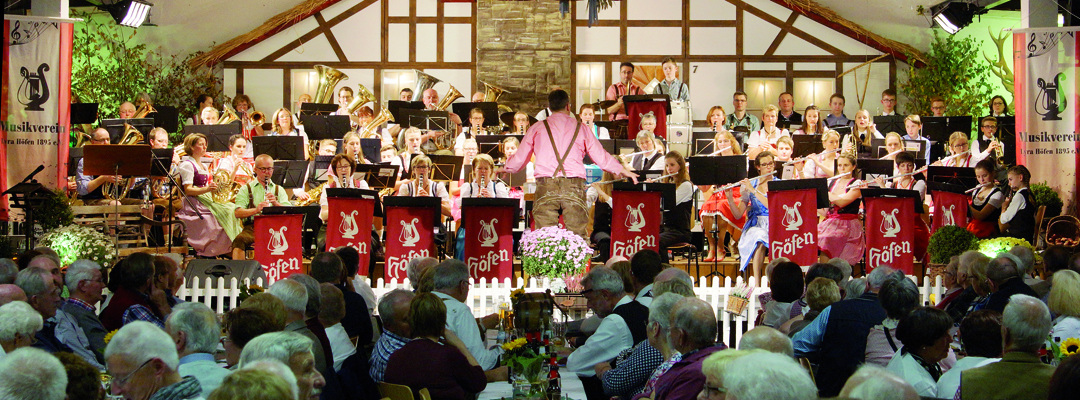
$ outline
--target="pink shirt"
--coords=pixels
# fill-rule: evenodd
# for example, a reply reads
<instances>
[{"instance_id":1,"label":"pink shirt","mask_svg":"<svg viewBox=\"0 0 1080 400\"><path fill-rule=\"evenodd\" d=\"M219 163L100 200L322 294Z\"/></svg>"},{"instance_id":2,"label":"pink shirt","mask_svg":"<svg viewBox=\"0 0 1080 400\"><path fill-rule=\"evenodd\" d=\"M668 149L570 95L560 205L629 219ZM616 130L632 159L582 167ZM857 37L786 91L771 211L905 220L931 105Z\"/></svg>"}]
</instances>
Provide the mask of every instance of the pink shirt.
<instances>
[{"instance_id":1,"label":"pink shirt","mask_svg":"<svg viewBox=\"0 0 1080 400\"><path fill-rule=\"evenodd\" d=\"M610 85L606 93L606 100L618 100L618 97L624 95L640 95L644 94L641 88L631 83L628 90L626 86L623 82L617 82L611 85ZM627 119L628 117L624 106L624 109L610 115L609 120L615 121L613 120Z\"/></svg>"},{"instance_id":2,"label":"pink shirt","mask_svg":"<svg viewBox=\"0 0 1080 400\"><path fill-rule=\"evenodd\" d=\"M561 156L570 148L563 165L565 170L557 177L586 178L586 172L584 164L584 157L587 153L603 170L617 174L623 171L621 163L604 149L598 139L592 134L587 126L582 125L574 142L570 142L578 122L576 118L565 112L555 112L545 120L530 127L520 144L519 149L511 159L506 162L505 169L513 173L524 167L534 153L536 157L534 174L536 178L552 178L558 165L557 156ZM557 149L553 149L544 122L550 125Z\"/></svg>"}]
</instances>

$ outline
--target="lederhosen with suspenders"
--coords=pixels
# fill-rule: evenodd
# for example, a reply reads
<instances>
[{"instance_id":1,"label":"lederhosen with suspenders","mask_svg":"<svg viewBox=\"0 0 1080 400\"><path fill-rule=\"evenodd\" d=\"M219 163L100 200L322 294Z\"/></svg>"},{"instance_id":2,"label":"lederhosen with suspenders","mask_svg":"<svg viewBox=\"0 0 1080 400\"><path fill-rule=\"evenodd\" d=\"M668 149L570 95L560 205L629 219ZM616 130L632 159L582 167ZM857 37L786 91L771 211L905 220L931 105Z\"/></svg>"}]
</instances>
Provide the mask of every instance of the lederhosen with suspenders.
<instances>
[{"instance_id":1,"label":"lederhosen with suspenders","mask_svg":"<svg viewBox=\"0 0 1080 400\"><path fill-rule=\"evenodd\" d=\"M679 82L678 92L675 94L674 99L680 99L681 97L681 92L684 85L684 83L680 81ZM663 85L659 85L660 90L662 94L668 94L670 97L670 93L664 93L665 91L664 87Z\"/></svg>"},{"instance_id":2,"label":"lederhosen with suspenders","mask_svg":"<svg viewBox=\"0 0 1080 400\"><path fill-rule=\"evenodd\" d=\"M543 123L553 150L555 154L556 167L550 178L537 178L537 192L544 191L538 194L534 204L534 219L539 215L538 210L542 207L551 206L565 215L571 212L581 212L581 219L585 224L579 227L580 232L575 231L567 222L567 228L580 234L584 235L587 225L588 207L586 203L584 185L584 179L580 178L567 177L564 163L576 141L583 124L578 120L568 147L560 155L549 124L546 118ZM555 180L576 181L575 190L560 190L550 191L547 182ZM537 227L551 226L558 225L558 217L553 221L537 221ZM564 216L564 222L568 221ZM557 176L562 173L562 177Z\"/></svg>"}]
</instances>

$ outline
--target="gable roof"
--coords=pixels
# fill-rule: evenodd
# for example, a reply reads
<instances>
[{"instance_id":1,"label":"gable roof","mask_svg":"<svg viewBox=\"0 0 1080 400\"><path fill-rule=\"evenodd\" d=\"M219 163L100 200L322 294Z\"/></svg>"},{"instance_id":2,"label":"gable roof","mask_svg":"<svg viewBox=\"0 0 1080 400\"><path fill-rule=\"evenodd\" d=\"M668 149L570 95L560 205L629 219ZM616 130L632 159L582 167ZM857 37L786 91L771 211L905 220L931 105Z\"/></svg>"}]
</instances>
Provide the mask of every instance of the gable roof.
<instances>
[{"instance_id":1,"label":"gable roof","mask_svg":"<svg viewBox=\"0 0 1080 400\"><path fill-rule=\"evenodd\" d=\"M258 27L247 33L215 46L210 51L200 54L188 62L190 67L211 66L241 52L311 16L341 1L342 0L307 0L269 19Z\"/></svg>"},{"instance_id":2,"label":"gable roof","mask_svg":"<svg viewBox=\"0 0 1080 400\"><path fill-rule=\"evenodd\" d=\"M827 7L812 0L772 0L773 2L811 19L866 45L892 56L896 59L921 67L926 64L926 57L922 52L908 44L885 38L870 31L858 24L842 17Z\"/></svg>"}]
</instances>

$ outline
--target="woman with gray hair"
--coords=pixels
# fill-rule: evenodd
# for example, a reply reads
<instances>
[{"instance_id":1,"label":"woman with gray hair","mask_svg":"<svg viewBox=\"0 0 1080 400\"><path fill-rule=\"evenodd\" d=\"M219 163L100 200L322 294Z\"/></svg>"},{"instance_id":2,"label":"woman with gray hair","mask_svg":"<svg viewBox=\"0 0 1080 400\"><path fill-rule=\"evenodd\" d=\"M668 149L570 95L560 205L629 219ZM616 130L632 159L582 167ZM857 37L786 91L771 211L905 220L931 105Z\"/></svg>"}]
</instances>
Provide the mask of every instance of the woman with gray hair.
<instances>
[{"instance_id":1,"label":"woman with gray hair","mask_svg":"<svg viewBox=\"0 0 1080 400\"><path fill-rule=\"evenodd\" d=\"M953 318L954 324L959 324L969 312L973 304L984 301L989 289L984 284L987 267L990 261L989 257L975 250L968 250L959 256L956 274L956 281L963 289L954 299L944 306L944 310ZM976 285L976 280L981 276L980 284ZM975 289L979 285L980 292Z\"/></svg>"},{"instance_id":2,"label":"woman with gray hair","mask_svg":"<svg viewBox=\"0 0 1080 400\"><path fill-rule=\"evenodd\" d=\"M34 310L28 303L21 301L14 301L0 307L0 347L0 360L18 348L27 347L33 344L35 335L43 326L43 320L41 314Z\"/></svg>"},{"instance_id":3,"label":"woman with gray hair","mask_svg":"<svg viewBox=\"0 0 1080 400\"><path fill-rule=\"evenodd\" d=\"M642 388L637 392L650 397L654 391L657 379L666 372L676 363L682 360L682 354L673 348L667 338L671 323L670 313L676 303L685 296L668 292L660 295L654 299L650 306L647 327L648 345L658 351L663 360L654 369Z\"/></svg>"},{"instance_id":4,"label":"woman with gray hair","mask_svg":"<svg viewBox=\"0 0 1080 400\"><path fill-rule=\"evenodd\" d=\"M681 354L674 350L666 339L668 329L670 325L670 311L678 300L685 296L670 291L656 297L650 305L647 329L648 340L640 342L622 355L616 358L614 369L607 363L596 364L597 375L601 380L606 396L628 398L638 393L646 392L651 393L657 377L667 371L673 364L681 359Z\"/></svg>"},{"instance_id":5,"label":"woman with gray hair","mask_svg":"<svg viewBox=\"0 0 1080 400\"><path fill-rule=\"evenodd\" d=\"M872 327L867 335L865 355L865 361L885 368L898 349L900 344L896 337L896 329L899 321L920 305L920 301L918 289L914 282L905 278L894 278L887 281L882 287L877 298L886 312L887 318L879 325Z\"/></svg>"}]
</instances>

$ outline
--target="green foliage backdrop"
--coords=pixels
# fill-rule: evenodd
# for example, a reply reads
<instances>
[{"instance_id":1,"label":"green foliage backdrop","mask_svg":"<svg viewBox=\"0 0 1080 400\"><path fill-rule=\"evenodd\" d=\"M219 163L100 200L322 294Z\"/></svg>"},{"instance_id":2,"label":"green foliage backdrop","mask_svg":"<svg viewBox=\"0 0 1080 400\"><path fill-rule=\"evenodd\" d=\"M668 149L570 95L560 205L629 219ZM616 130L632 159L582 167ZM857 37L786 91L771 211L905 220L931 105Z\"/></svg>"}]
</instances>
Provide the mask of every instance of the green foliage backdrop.
<instances>
[{"instance_id":1,"label":"green foliage backdrop","mask_svg":"<svg viewBox=\"0 0 1080 400\"><path fill-rule=\"evenodd\" d=\"M110 18L96 18L102 12L86 13L73 11L72 17L84 19L75 25L72 76L72 93L82 102L95 102L99 104L99 117L104 118L115 118L120 104L125 101L133 101L138 93L144 92L150 95L154 104L178 107L182 132L183 121L195 113L195 96L205 93L221 102L222 82L212 69L204 67L194 68L189 67L187 61L200 53L195 53L184 56L164 56L155 49L136 43L137 30L119 26ZM173 143L178 142L178 133L171 133Z\"/></svg>"},{"instance_id":2,"label":"green foliage backdrop","mask_svg":"<svg viewBox=\"0 0 1080 400\"><path fill-rule=\"evenodd\" d=\"M990 66L980 57L981 41L971 37L961 38L949 35L943 35L935 30L930 50L927 54L927 65L923 68L910 67L908 80L898 83L898 91L909 100L903 109L910 113L921 115L932 115L930 108L930 98L934 96L942 96L946 103L946 115L970 115L974 117L973 123L978 123L978 117L988 115L988 104L994 93L990 81L991 73Z\"/></svg>"}]
</instances>

